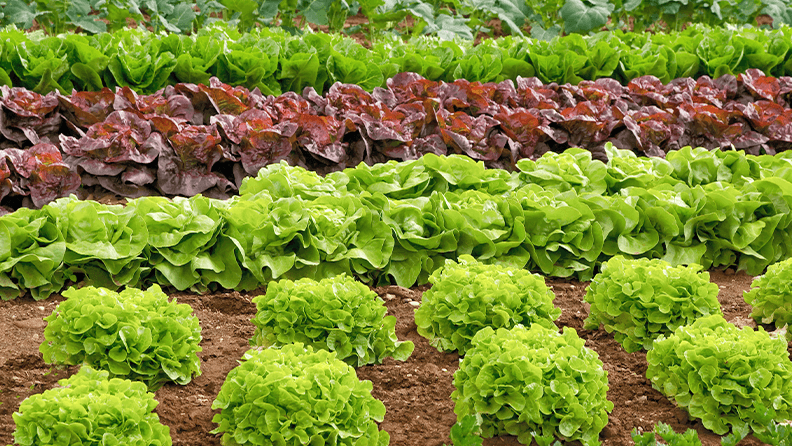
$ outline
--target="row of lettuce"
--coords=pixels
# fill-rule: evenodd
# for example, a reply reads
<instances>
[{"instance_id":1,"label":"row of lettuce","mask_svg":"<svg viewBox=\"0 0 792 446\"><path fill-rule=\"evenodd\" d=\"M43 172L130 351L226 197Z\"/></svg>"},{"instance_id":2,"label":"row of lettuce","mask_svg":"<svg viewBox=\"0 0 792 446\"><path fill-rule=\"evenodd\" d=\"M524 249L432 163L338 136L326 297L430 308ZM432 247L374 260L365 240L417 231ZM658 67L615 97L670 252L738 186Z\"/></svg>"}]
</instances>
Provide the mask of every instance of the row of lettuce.
<instances>
[{"instance_id":1,"label":"row of lettuce","mask_svg":"<svg viewBox=\"0 0 792 446\"><path fill-rule=\"evenodd\" d=\"M428 278L433 287L425 292L414 316L418 332L440 351L458 352L462 357L454 378L455 412L467 433L479 432L483 437L515 435L522 444L548 445L558 439L596 446L614 405L607 399L608 375L596 353L568 326L560 334L555 322L562 312L552 304L555 296L542 277L522 269L481 263L465 254L457 262L449 260ZM214 418L225 443L268 445L272 440L289 445L318 443L388 445L390 436L376 427L386 414L384 405L371 397L372 383L358 380L353 367L380 363L387 357L406 361L413 349L412 341L398 342L394 329L396 321L373 291L346 275L319 280L309 279L271 281L265 294L256 297L255 334L240 366L230 372L211 408L221 410ZM647 377L654 387L718 435L729 434L723 444L734 445L751 432L769 444L780 445L783 438L778 423L792 415L792 369L785 336L736 327L724 320L717 297L719 289L697 265L675 267L659 259L628 259L618 256L605 263L584 297L591 306L585 328L598 329L601 323L628 352L647 350ZM146 291L129 288L120 293L101 288L68 289L64 300L49 317L40 349L47 363L84 366L80 372L55 389L24 400L15 416L15 440L23 446L49 442L53 437L86 440L109 434L125 445L125 437L144 438L143 444L171 444L168 431L151 412L156 403L150 393L169 381L184 385L200 373L201 329L189 306L172 301L155 285ZM758 322L785 326L792 322L792 293L781 285L792 271L792 258L769 267L767 275L756 279L744 297ZM116 411L128 412L123 423L104 414ZM85 410L63 410L84 404L88 397L92 402Z\"/></svg>"},{"instance_id":2,"label":"row of lettuce","mask_svg":"<svg viewBox=\"0 0 792 446\"><path fill-rule=\"evenodd\" d=\"M244 177L257 175L259 169L282 160L323 173L363 163L416 159L425 154L463 154L488 165L514 171L517 160L581 146L603 161L609 157L604 148L608 141L618 148L652 156L665 156L666 152L686 146L742 149L751 154L782 152L792 147L792 77L768 77L754 68L737 76L683 78L664 84L653 76L636 79L623 86L607 78L574 85L543 84L536 78L481 84L460 80L449 83L431 81L414 73L401 73L387 81L388 88L369 93L352 84L334 84L323 97L310 87L300 96L291 92L276 97L210 80L208 84L179 83L153 95L138 95L126 86L113 91L38 94L22 88L0 87L0 147L11 146L0 152L0 201L6 208L37 207L76 191L86 195L89 189L133 198L145 195L203 195L223 199L236 194Z\"/></svg>"},{"instance_id":3,"label":"row of lettuce","mask_svg":"<svg viewBox=\"0 0 792 446\"><path fill-rule=\"evenodd\" d=\"M394 0L388 2L381 0L348 3L341 0L294 0L286 2L279 0L256 1L252 0L160 0L154 3L131 0L118 0L108 3L98 0L83 0L72 3L54 3L41 0L11 0L0 5L0 26L12 24L28 29L35 27L51 34L80 30L91 34L117 30L130 25L179 33L189 33L213 22L222 21L241 30L278 26L297 33L325 25L331 33L344 30L348 16L361 14L367 21L347 28L344 32L367 31L369 36L385 33L396 34L431 34L448 39L459 37L472 40L477 35L493 35L493 22L501 21L499 31L520 35L530 27L532 36L546 37L571 32L586 33L607 27L640 30L680 29L691 22L714 25L733 24L792 25L792 7L789 0L750 0L737 3L729 0L653 0L641 1L605 0L564 2L557 0L516 0L511 2ZM414 18L409 28L402 25L408 17Z\"/></svg>"},{"instance_id":4,"label":"row of lettuce","mask_svg":"<svg viewBox=\"0 0 792 446\"><path fill-rule=\"evenodd\" d=\"M282 163L269 166L243 183L240 196L232 199L141 197L124 206L62 198L37 210L25 208L0 217L0 293L7 300L29 292L38 300L60 291L68 281L114 288L155 282L182 290L232 289L252 290L278 278L327 277L345 273L370 284L394 283L408 287L425 280L446 261L467 253L484 262L508 264L554 276L590 279L600 263L616 255L665 259L674 265L696 263L708 268L732 266L756 275L775 262L792 256L792 169L790 156L750 156L743 153L685 149L670 153L666 159L644 158L608 147L609 163L592 160L589 152L573 148L563 154L550 153L536 161L521 160L515 173L489 168L462 156L440 157L431 154L414 161L360 166L324 176Z\"/></svg>"},{"instance_id":5,"label":"row of lettuce","mask_svg":"<svg viewBox=\"0 0 792 446\"><path fill-rule=\"evenodd\" d=\"M73 90L98 90L104 87L129 87L138 93L151 93L178 82L207 83L213 75L225 83L274 94L312 87L321 94L336 82L356 84L370 91L399 72L416 72L429 79L449 81L460 79L485 82L536 76L543 82L571 83L608 77L623 83L645 75L652 75L666 82L682 77L737 75L752 67L776 76L792 75L791 27L785 26L772 30L749 27L734 29L694 25L683 31L665 34L604 32L587 37L574 34L545 41L521 37L509 37L487 40L479 44L423 38L405 42L397 38L375 41L370 49L342 36L318 33L293 36L280 29L263 29L243 34L220 23L200 29L191 36L156 34L140 29L127 29L90 36L70 34L47 36L41 33L26 33L10 27L0 31L0 84L23 87L43 93L57 90L64 94Z\"/></svg>"}]
</instances>

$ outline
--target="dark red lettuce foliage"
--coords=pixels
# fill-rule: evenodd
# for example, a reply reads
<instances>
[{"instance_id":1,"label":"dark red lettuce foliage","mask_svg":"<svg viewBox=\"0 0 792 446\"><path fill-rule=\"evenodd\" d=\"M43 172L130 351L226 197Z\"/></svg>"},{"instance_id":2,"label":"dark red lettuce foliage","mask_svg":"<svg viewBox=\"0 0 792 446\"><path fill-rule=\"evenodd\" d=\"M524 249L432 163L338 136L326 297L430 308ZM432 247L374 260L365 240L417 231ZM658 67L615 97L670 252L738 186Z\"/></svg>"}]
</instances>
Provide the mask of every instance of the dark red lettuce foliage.
<instances>
[{"instance_id":1,"label":"dark red lettuce foliage","mask_svg":"<svg viewBox=\"0 0 792 446\"><path fill-rule=\"evenodd\" d=\"M260 91L228 86L212 78L209 85L177 84L150 95L140 95L127 88L61 95L54 93L44 96L23 89L3 87L0 103L0 147L25 152L48 142L56 144L70 170L80 176L83 186L95 185L125 197L152 194L226 197L235 193L245 176L255 175L260 168L282 160L324 173L364 163L414 159L428 153L465 155L495 167L513 169L517 160L577 146L590 150L595 158L606 160L604 147L607 142L642 155L660 156L687 145L727 149L734 147L753 154L771 153L792 148L792 78L772 78L755 69L738 76L683 78L664 84L650 75L632 80L626 87L611 79L584 81L577 85L542 84L536 77L484 84L460 80L450 83L430 81L414 73L400 73L370 93L357 86L337 83L322 97L308 86L301 95L290 92L277 97L263 95ZM65 186L42 188L33 184L54 184L51 173L23 175L6 155L0 194L20 193L38 204L58 190L70 189L74 176L60 182ZM20 175L29 186L12 186L12 175Z\"/></svg>"}]
</instances>

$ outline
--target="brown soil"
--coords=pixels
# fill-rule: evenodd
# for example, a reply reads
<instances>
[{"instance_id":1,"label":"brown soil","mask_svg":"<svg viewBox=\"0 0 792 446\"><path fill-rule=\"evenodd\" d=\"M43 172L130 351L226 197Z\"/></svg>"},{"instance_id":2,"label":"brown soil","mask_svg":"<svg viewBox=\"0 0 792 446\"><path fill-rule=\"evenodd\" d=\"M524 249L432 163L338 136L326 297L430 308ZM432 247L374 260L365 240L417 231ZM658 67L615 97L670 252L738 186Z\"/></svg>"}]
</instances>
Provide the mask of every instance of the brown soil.
<instances>
[{"instance_id":1,"label":"brown soil","mask_svg":"<svg viewBox=\"0 0 792 446\"><path fill-rule=\"evenodd\" d=\"M358 376L374 383L373 395L385 403L388 412L381 427L390 433L392 446L439 446L450 441L447 434L456 419L450 395L453 390L452 377L458 366L458 355L440 354L417 334L413 314L424 288L409 290L397 287L384 287L376 290L385 300L390 314L397 317L396 335L402 340L409 339L415 343L415 351L407 362L399 362L388 358L383 364L358 368ZM173 294L180 302L190 304L201 322L203 333L202 374L186 386L167 385L155 393L160 404L156 410L164 423L170 427L175 446L220 445L219 436L208 433L216 427L211 421L214 412L210 408L227 374L246 350L254 329L250 321L256 311L251 299L256 293L225 292L202 296L186 293ZM592 331L581 329L589 307L583 301L586 284L573 281L547 280L556 293L555 304L564 311L557 325L575 328L588 347L597 351L609 375L610 390L608 396L615 406L601 437L604 446L629 445L631 429L650 430L659 420L668 423L679 432L691 427L697 430L705 446L717 446L720 438L704 429L700 422L689 421L687 415L653 388L645 377L646 366L645 353L626 353L611 335L602 330ZM29 297L0 303L0 332L5 337L0 346L0 444L12 443L14 426L11 415L25 398L53 387L58 379L67 377L76 372L76 367L54 369L45 364L36 348L43 339L43 317L50 314L62 298L58 296L37 303ZM721 287L720 300L727 320L740 325L755 325L749 316L751 308L742 301L742 292L750 288L752 277L727 271L711 273L711 279ZM514 436L485 440L487 446L519 445ZM750 436L740 444L753 446L763 444Z\"/></svg>"}]
</instances>

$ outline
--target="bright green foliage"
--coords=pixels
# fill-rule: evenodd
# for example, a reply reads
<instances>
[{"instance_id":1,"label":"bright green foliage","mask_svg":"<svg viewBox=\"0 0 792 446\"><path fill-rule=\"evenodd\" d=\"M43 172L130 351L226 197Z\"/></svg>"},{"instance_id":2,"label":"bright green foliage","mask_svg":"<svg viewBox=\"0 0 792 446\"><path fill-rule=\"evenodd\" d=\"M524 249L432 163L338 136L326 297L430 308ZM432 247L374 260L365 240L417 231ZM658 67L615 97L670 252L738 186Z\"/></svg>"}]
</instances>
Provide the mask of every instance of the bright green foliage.
<instances>
[{"instance_id":1,"label":"bright green foliage","mask_svg":"<svg viewBox=\"0 0 792 446\"><path fill-rule=\"evenodd\" d=\"M653 341L663 334L668 335L681 326L690 324L699 317L722 313L717 298L719 287L709 281L709 273L700 271L699 265L673 267L668 262L658 259L626 259L618 255L603 263L601 272L594 277L586 292L585 301L591 304L590 313L585 322L584 329L598 329L601 323L628 352L651 349Z\"/></svg>"},{"instance_id":2,"label":"bright green foliage","mask_svg":"<svg viewBox=\"0 0 792 446\"><path fill-rule=\"evenodd\" d=\"M701 442L695 429L689 429L683 434L678 434L667 424L659 422L655 427L654 431L639 434L636 428L631 433L632 438L636 446L659 446L655 434L659 435L662 439L666 442L667 446L701 446Z\"/></svg>"},{"instance_id":3,"label":"bright green foliage","mask_svg":"<svg viewBox=\"0 0 792 446\"><path fill-rule=\"evenodd\" d=\"M193 315L190 305L170 302L157 284L145 291L129 288L119 293L102 288L86 287L79 289L70 288L62 293L67 299L59 304L52 314L44 319L48 324L44 332L45 340L39 348L46 363L75 365L82 363L95 368L108 371L112 377L121 377L143 382L153 391L170 381L183 385L190 382L193 376L200 375L200 360L196 354L203 350L199 345L202 338L198 319Z\"/></svg>"},{"instance_id":4,"label":"bright green foliage","mask_svg":"<svg viewBox=\"0 0 792 446\"><path fill-rule=\"evenodd\" d=\"M550 329L556 328L553 323L561 314L561 310L553 306L554 295L541 276L535 275L526 270L480 263L468 255L461 255L458 263L448 259L444 266L433 273L428 280L433 286L423 294L421 306L414 312L418 333L429 339L431 344L441 351L458 351L462 356L470 349L473 336L484 327L501 328L511 328L519 324L527 326L538 324Z\"/></svg>"},{"instance_id":5,"label":"bright green foliage","mask_svg":"<svg viewBox=\"0 0 792 446\"><path fill-rule=\"evenodd\" d=\"M152 412L158 403L143 383L117 378L108 379L107 371L97 371L84 365L78 373L67 379L59 380L59 387L29 397L20 404L18 411L13 414L15 424L14 441L22 446L75 444L92 445L171 446L170 428L160 423L158 415Z\"/></svg>"},{"instance_id":6,"label":"bright green foliage","mask_svg":"<svg viewBox=\"0 0 792 446\"><path fill-rule=\"evenodd\" d=\"M500 328L496 331L489 327L482 329L473 338L472 347L461 361L459 370L454 374L455 391L451 395L455 403L455 412L459 418L469 414L480 414L482 435L486 439L498 435L516 435L520 443L528 445L534 438L540 446L549 446L556 437L565 441L580 440L584 446L599 445L598 435L608 421L608 414L613 408L613 404L605 398L608 388L607 374L596 352L587 348L574 330L566 326L563 334L534 323L529 329L519 325L511 329Z\"/></svg>"},{"instance_id":7,"label":"bright green foliage","mask_svg":"<svg viewBox=\"0 0 792 446\"><path fill-rule=\"evenodd\" d=\"M726 434L730 429L739 433L748 427L756 433L766 432L765 408L772 410L776 421L788 420L792 414L792 388L788 385L792 377L792 363L789 358L785 339L773 339L760 327L758 332L744 326L741 330L726 321L720 314L700 318L691 325L678 328L671 336L658 338L647 355L647 377L655 388L675 401L677 405L686 409L692 418L700 419L705 427L720 435Z\"/></svg>"},{"instance_id":8,"label":"bright green foliage","mask_svg":"<svg viewBox=\"0 0 792 446\"><path fill-rule=\"evenodd\" d=\"M398 342L395 332L396 317L386 316L387 310L382 300L366 286L345 275L319 280L318 282L307 277L296 281L284 280L269 283L266 294L255 297L253 301L257 307L257 314L251 321L257 327L251 344L269 347L299 342L318 350L327 350L335 352L338 358L355 367L382 362L385 357L392 357L398 360L407 360L414 348L412 341Z\"/></svg>"},{"instance_id":9,"label":"bright green foliage","mask_svg":"<svg viewBox=\"0 0 792 446\"><path fill-rule=\"evenodd\" d=\"M144 220L149 236L145 254L155 273L155 282L164 285L171 285L180 290L191 289L200 293L214 287L218 284L225 289L234 289L241 280L242 272L236 256L238 249L232 240L222 234L224 222L217 207L218 202L199 195L186 199L178 196L171 199L163 197L143 197L133 201L129 205Z\"/></svg>"},{"instance_id":10,"label":"bright green foliage","mask_svg":"<svg viewBox=\"0 0 792 446\"><path fill-rule=\"evenodd\" d=\"M67 272L72 275L79 273L84 274L86 284L95 285L113 289L123 286L137 284L148 268L144 266L145 259L142 255L148 241L148 231L142 218L136 214L134 209L116 205L104 205L94 201L80 201L74 195L59 199L43 207L43 211L56 223L65 242L64 264L68 266Z\"/></svg>"},{"instance_id":11,"label":"bright green foliage","mask_svg":"<svg viewBox=\"0 0 792 446\"><path fill-rule=\"evenodd\" d=\"M571 148L560 154L548 152L537 160L523 159L517 162L517 166L520 171L518 177L524 184L536 184L546 189L556 190L563 192L571 189L582 195L587 193L599 195L604 193L606 189L605 177L607 172L606 166L601 162L592 160L590 151L578 148Z\"/></svg>"},{"instance_id":12,"label":"bright green foliage","mask_svg":"<svg viewBox=\"0 0 792 446\"><path fill-rule=\"evenodd\" d=\"M65 281L65 277L61 267L65 250L65 243L52 219L43 212L26 208L22 208L0 219L0 297L4 300L13 299L22 295L29 289L35 300L42 299L61 289Z\"/></svg>"},{"instance_id":13,"label":"bright green foliage","mask_svg":"<svg viewBox=\"0 0 792 446\"><path fill-rule=\"evenodd\" d=\"M752 317L759 323L768 324L774 324L779 328L792 323L792 274L792 258L769 266L765 274L754 279L751 290L744 293L744 301L753 307Z\"/></svg>"},{"instance_id":14,"label":"bright green foliage","mask_svg":"<svg viewBox=\"0 0 792 446\"><path fill-rule=\"evenodd\" d=\"M254 289L276 278L296 279L303 277L324 278L344 273L363 277L387 265L394 241L390 228L372 208L363 205L359 197L347 195L343 196L323 196L313 200L304 200L297 198L287 198L274 201L265 196L249 201L239 200L231 203L222 211L228 225L226 234L235 240L244 256L242 263L245 269L239 288Z\"/></svg>"},{"instance_id":15,"label":"bright green foliage","mask_svg":"<svg viewBox=\"0 0 792 446\"><path fill-rule=\"evenodd\" d=\"M372 385L370 381L359 381L353 368L337 358L334 352L313 349L298 343L277 348L248 351L243 357L243 362L229 373L211 409L222 409L212 420L219 425L212 433L223 433L223 445L273 445L300 446L310 444L334 446L355 445L385 446L389 444L389 433L378 430L377 422L381 422L385 414L385 405L371 396Z\"/></svg>"}]
</instances>

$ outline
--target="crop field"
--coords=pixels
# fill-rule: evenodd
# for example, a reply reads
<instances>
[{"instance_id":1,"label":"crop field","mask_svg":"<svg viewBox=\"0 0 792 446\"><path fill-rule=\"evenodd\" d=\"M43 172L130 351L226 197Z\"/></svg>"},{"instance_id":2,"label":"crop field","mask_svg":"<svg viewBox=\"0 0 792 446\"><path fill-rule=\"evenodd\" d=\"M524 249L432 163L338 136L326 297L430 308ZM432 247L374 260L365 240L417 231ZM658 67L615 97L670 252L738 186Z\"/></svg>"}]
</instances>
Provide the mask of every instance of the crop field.
<instances>
[{"instance_id":1,"label":"crop field","mask_svg":"<svg viewBox=\"0 0 792 446\"><path fill-rule=\"evenodd\" d=\"M404 362L388 359L382 364L357 368L358 377L374 382L374 396L385 403L387 414L380 427L391 434L391 444L438 446L449 442L449 430L456 420L450 395L453 390L452 375L458 367L459 355L452 353L440 353L415 331L413 312L421 298L421 287L412 290L394 286L377 288L378 295L385 299L389 314L397 317L396 333L400 339L415 341L416 348L409 360ZM168 385L157 391L156 397L160 404L156 410L163 422L170 427L174 445L221 444L218 437L206 433L214 428L209 406L228 372L237 365L237 360L249 347L248 342L255 328L249 321L256 313L250 298L257 294L232 292L203 295L180 293L172 294L178 301L190 304L201 321L204 351L200 355L203 374L186 386ZM583 282L548 279L556 296L555 303L563 312L557 325L574 327L586 341L586 345L598 352L609 375L609 398L615 406L608 425L601 435L602 445L612 446L630 443L629 431L635 426L649 432L658 420L670 424L678 431L695 428L705 446L720 444L720 438L707 430L698 422L690 421L684 411L676 407L651 386L645 375L646 365L645 352L626 353L611 336L603 331L582 330L583 322L588 310L583 298L587 284ZM49 314L61 297L54 296L46 301L18 300L0 303L0 327L7 336L0 352L4 391L0 396L0 442L11 442L14 426L10 415L20 400L53 387L56 381L74 373L77 367L53 370L34 353L43 336L42 315ZM742 297L743 291L749 289L752 277L729 269L711 276L720 289L719 299L727 320L739 326L756 326ZM519 445L513 436L484 440L487 445ZM762 445L760 441L749 436L740 445Z\"/></svg>"},{"instance_id":2,"label":"crop field","mask_svg":"<svg viewBox=\"0 0 792 446\"><path fill-rule=\"evenodd\" d=\"M0 0L0 445L39 446L598 446L790 446L792 433L792 0Z\"/></svg>"}]
</instances>

